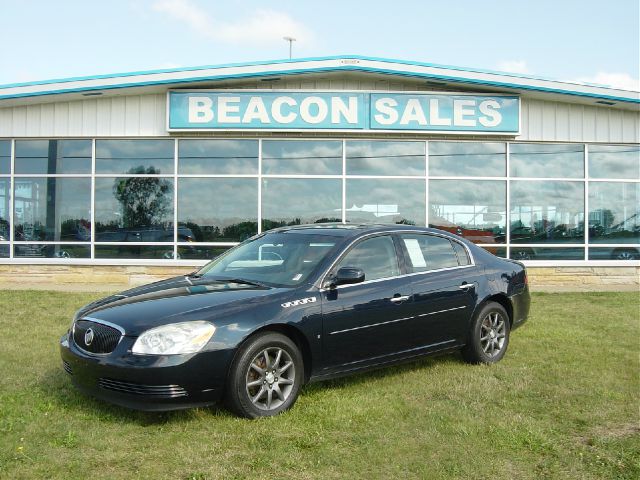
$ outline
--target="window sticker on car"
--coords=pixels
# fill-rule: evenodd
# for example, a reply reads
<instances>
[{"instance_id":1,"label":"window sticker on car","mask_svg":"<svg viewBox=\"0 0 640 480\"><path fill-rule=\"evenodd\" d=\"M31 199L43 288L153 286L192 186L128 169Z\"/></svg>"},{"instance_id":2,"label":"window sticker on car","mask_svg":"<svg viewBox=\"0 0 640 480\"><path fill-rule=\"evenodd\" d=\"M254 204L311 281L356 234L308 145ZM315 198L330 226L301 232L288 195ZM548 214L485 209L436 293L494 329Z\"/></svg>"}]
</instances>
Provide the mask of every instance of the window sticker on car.
<instances>
[{"instance_id":1,"label":"window sticker on car","mask_svg":"<svg viewBox=\"0 0 640 480\"><path fill-rule=\"evenodd\" d=\"M421 248L417 239L404 239L404 242L410 257L413 267L427 267Z\"/></svg>"},{"instance_id":2,"label":"window sticker on car","mask_svg":"<svg viewBox=\"0 0 640 480\"><path fill-rule=\"evenodd\" d=\"M300 273L296 274L292 279L292 281L296 281L300 280L301 277L302 279L302 274Z\"/></svg>"}]
</instances>

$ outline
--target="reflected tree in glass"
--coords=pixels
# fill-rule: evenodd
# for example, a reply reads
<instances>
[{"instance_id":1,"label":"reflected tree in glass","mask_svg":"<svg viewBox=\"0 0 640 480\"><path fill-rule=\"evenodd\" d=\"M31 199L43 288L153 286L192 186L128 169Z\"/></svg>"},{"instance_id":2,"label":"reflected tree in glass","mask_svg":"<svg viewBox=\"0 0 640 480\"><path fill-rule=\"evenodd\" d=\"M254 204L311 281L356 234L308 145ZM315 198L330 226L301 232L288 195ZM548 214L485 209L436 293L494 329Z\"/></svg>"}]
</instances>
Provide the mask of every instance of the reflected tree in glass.
<instances>
[{"instance_id":1,"label":"reflected tree in glass","mask_svg":"<svg viewBox=\"0 0 640 480\"><path fill-rule=\"evenodd\" d=\"M122 219L125 226L154 226L161 225L171 206L171 192L172 186L169 180L158 177L130 177L116 179L113 188L114 197L120 202L122 209ZM152 175L160 173L153 167L144 167L140 166L129 170L127 174L143 174Z\"/></svg>"}]
</instances>

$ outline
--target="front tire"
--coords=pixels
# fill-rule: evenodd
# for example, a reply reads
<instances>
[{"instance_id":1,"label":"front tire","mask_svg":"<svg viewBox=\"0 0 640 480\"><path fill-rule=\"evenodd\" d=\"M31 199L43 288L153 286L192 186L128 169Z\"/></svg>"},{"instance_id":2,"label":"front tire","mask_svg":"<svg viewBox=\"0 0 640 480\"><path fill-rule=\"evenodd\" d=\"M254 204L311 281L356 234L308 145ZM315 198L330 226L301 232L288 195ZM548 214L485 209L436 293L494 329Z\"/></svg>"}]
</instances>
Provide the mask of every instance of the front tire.
<instances>
[{"instance_id":1,"label":"front tire","mask_svg":"<svg viewBox=\"0 0 640 480\"><path fill-rule=\"evenodd\" d=\"M474 318L469 334L469 338L467 344L462 350L462 354L465 361L476 364L480 363L487 364L496 363L504 357L509 343L510 331L510 324L508 315L503 306L495 302L489 302L481 308Z\"/></svg>"},{"instance_id":2,"label":"front tire","mask_svg":"<svg viewBox=\"0 0 640 480\"><path fill-rule=\"evenodd\" d=\"M295 343L284 335L273 332L265 332L249 338L241 348L231 367L227 384L226 397L227 406L235 413L246 418L256 418L276 415L290 408L295 403L302 385L304 367L301 353Z\"/></svg>"}]
</instances>

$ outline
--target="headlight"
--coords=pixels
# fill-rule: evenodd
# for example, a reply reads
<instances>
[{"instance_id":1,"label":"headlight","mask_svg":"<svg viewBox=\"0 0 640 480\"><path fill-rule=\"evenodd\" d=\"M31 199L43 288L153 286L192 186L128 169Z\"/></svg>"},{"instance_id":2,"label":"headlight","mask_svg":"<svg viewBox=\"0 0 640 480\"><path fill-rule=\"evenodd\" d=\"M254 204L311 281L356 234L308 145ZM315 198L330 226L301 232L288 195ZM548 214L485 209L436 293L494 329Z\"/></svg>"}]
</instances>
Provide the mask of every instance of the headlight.
<instances>
[{"instance_id":1,"label":"headlight","mask_svg":"<svg viewBox=\"0 0 640 480\"><path fill-rule=\"evenodd\" d=\"M165 325L148 330L141 334L136 341L132 349L132 354L161 355L169 355L195 353L202 349L213 335L215 331L215 326L208 322L204 321L192 321Z\"/></svg>"}]
</instances>

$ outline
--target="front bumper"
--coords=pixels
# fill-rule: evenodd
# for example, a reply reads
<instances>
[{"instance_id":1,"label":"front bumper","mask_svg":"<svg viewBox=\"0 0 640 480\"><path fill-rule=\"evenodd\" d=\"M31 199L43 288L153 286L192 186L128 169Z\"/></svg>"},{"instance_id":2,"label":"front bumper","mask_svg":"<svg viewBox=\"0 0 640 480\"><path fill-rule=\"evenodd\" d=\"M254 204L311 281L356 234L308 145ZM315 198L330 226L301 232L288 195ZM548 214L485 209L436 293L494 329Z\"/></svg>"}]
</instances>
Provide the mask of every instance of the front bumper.
<instances>
[{"instance_id":1,"label":"front bumper","mask_svg":"<svg viewBox=\"0 0 640 480\"><path fill-rule=\"evenodd\" d=\"M148 411L165 411L211 405L220 400L223 394L227 373L235 351L231 349L199 352L195 354L158 356L144 355L134 355L130 353L135 339L124 336L114 351L105 355L89 354L78 348L66 333L61 339L60 348L64 370L70 375L73 383L80 390L101 400L132 409Z\"/></svg>"}]
</instances>

